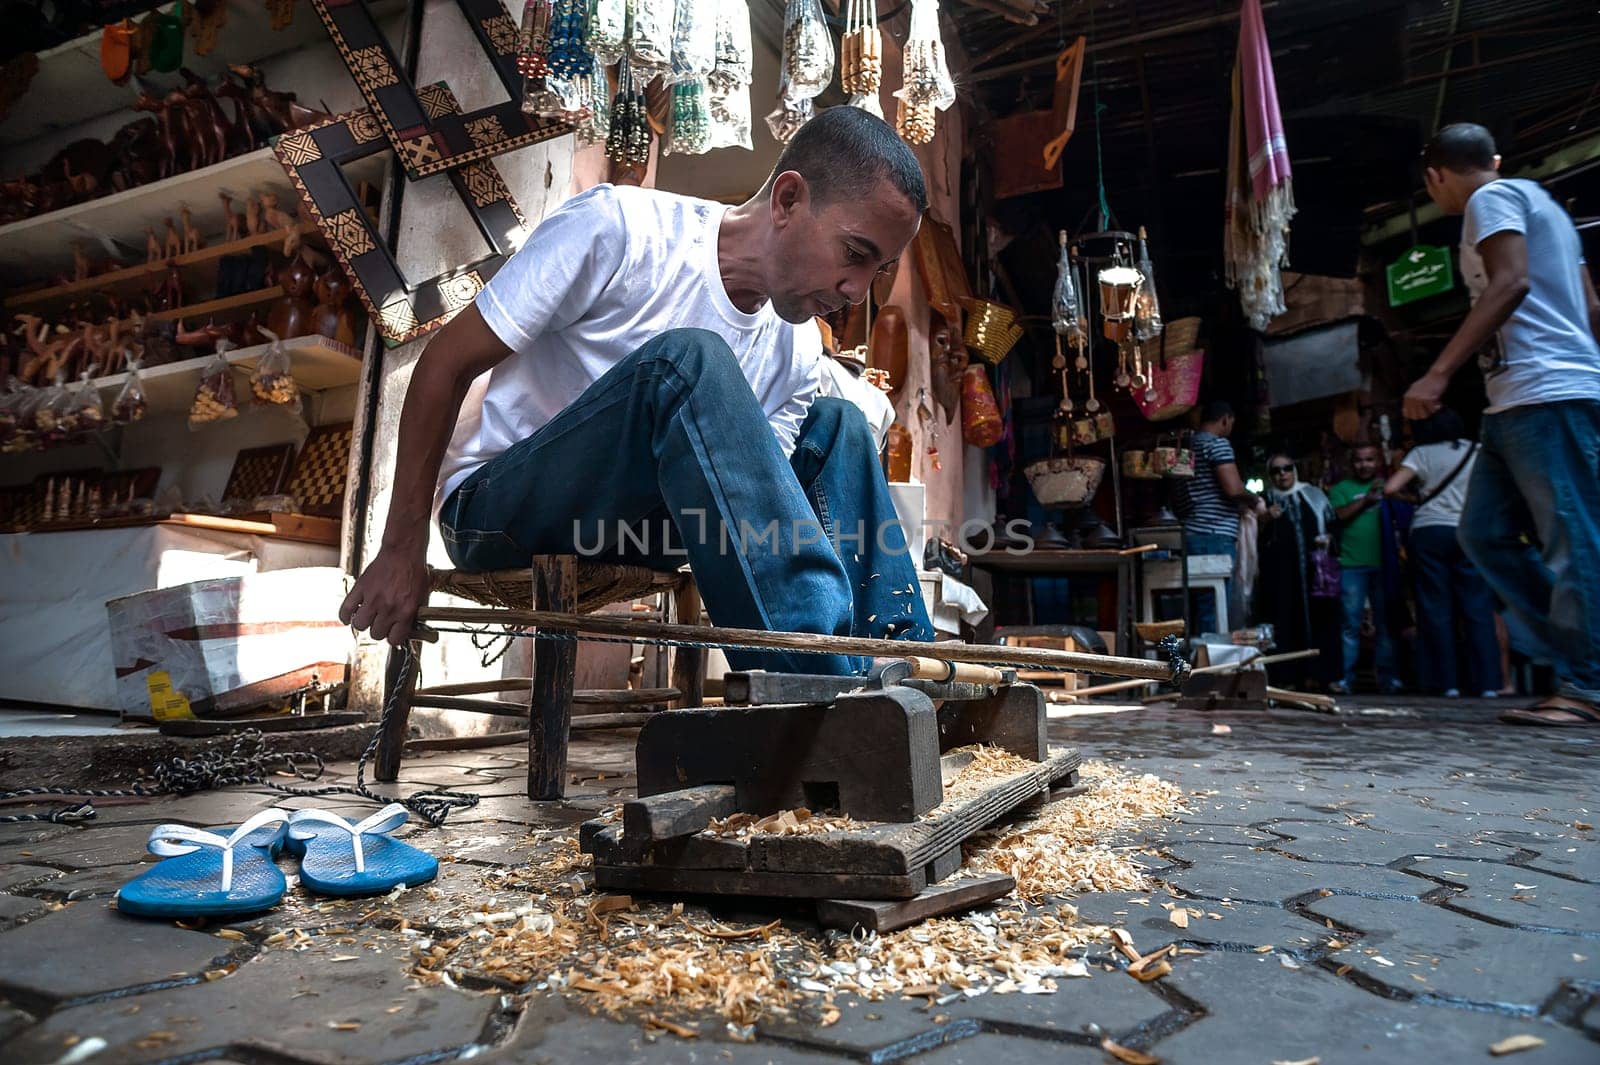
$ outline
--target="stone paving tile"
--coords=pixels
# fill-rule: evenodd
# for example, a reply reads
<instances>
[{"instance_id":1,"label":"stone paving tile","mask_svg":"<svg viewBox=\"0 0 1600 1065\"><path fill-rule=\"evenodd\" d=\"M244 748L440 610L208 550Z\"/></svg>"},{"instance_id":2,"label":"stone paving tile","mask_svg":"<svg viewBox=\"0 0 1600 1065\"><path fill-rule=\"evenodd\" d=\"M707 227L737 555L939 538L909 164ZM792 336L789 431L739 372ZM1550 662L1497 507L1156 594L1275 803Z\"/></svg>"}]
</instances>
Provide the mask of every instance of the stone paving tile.
<instances>
[{"instance_id":1,"label":"stone paving tile","mask_svg":"<svg viewBox=\"0 0 1600 1065\"><path fill-rule=\"evenodd\" d=\"M167 796L136 802L96 801L96 818L90 824L97 828L110 825L131 824L151 825L173 822L205 827L239 824L258 811L276 804L276 798L270 793L242 790L207 791L183 797Z\"/></svg>"},{"instance_id":2,"label":"stone paving tile","mask_svg":"<svg viewBox=\"0 0 1600 1065\"><path fill-rule=\"evenodd\" d=\"M64 835L77 830L65 825L42 822L22 822L9 824L0 824L0 846L8 850L7 858L13 858L22 852L30 849L32 844ZM15 852L10 848L18 848Z\"/></svg>"},{"instance_id":3,"label":"stone paving tile","mask_svg":"<svg viewBox=\"0 0 1600 1065\"><path fill-rule=\"evenodd\" d=\"M0 1001L0 1045L34 1022L35 1018L30 1014L6 1003Z\"/></svg>"},{"instance_id":4,"label":"stone paving tile","mask_svg":"<svg viewBox=\"0 0 1600 1065\"><path fill-rule=\"evenodd\" d=\"M1058 990L1054 995L986 994L933 1008L932 1014L981 1021L985 1027L1055 1039L1087 1038L1087 1033L1096 1030L1116 1036L1135 1030L1173 1011L1171 1007L1154 989L1119 970L1107 972L1091 964L1088 978L1056 978Z\"/></svg>"},{"instance_id":5,"label":"stone paving tile","mask_svg":"<svg viewBox=\"0 0 1600 1065\"><path fill-rule=\"evenodd\" d=\"M61 875L60 871L42 866L25 864L0 864L0 891L9 891L14 888L30 886Z\"/></svg>"},{"instance_id":6,"label":"stone paving tile","mask_svg":"<svg viewBox=\"0 0 1600 1065\"><path fill-rule=\"evenodd\" d=\"M36 916L47 909L47 904L38 899L0 894L0 926L4 926Z\"/></svg>"},{"instance_id":7,"label":"stone paving tile","mask_svg":"<svg viewBox=\"0 0 1600 1065\"><path fill-rule=\"evenodd\" d=\"M1068 1043L1047 1042L1025 1037L985 1032L909 1058L919 1065L998 1065L1002 1063L1057 1062L1067 1065L1105 1065L1113 1060L1096 1045L1080 1045Z\"/></svg>"},{"instance_id":8,"label":"stone paving tile","mask_svg":"<svg viewBox=\"0 0 1600 1065\"><path fill-rule=\"evenodd\" d=\"M970 1034L973 1026L949 1020L949 1010L925 1011L921 1004L899 999L872 1002L841 996L834 1002L841 1015L837 1023L824 1029L812 1022L795 1018L775 1018L757 1023L758 1036L785 1042L796 1042L837 1052L867 1053L890 1046L938 1045L948 1038L960 1038Z\"/></svg>"},{"instance_id":9,"label":"stone paving tile","mask_svg":"<svg viewBox=\"0 0 1600 1065\"><path fill-rule=\"evenodd\" d=\"M1508 1060L1546 1065L1581 1065L1594 1062L1599 1046L1580 1034L1542 1019L1489 1014L1382 998L1315 968L1285 971L1274 957L1220 953L1190 959L1163 982L1205 1006L1205 1016L1150 1048L1165 1065L1214 1065L1219 1062L1300 1061L1317 1056L1323 1065L1385 1065L1409 1060L1426 1064L1491 1060L1486 1047L1513 1034L1530 1033L1546 1040L1546 1045Z\"/></svg>"},{"instance_id":10,"label":"stone paving tile","mask_svg":"<svg viewBox=\"0 0 1600 1065\"><path fill-rule=\"evenodd\" d=\"M1163 880L1187 893L1202 898L1277 903L1311 892L1325 890L1341 893L1416 898L1436 888L1430 881L1381 867L1303 862L1273 852L1205 844L1184 843L1165 848L1171 855L1192 863L1192 867L1163 874Z\"/></svg>"},{"instance_id":11,"label":"stone paving tile","mask_svg":"<svg viewBox=\"0 0 1600 1065\"><path fill-rule=\"evenodd\" d=\"M74 870L137 862L145 855L150 829L148 825L108 825L80 829L70 834L32 845L30 860Z\"/></svg>"},{"instance_id":12,"label":"stone paving tile","mask_svg":"<svg viewBox=\"0 0 1600 1065\"><path fill-rule=\"evenodd\" d=\"M1264 826L1268 830L1291 838L1271 843L1272 850L1315 862L1362 862L1375 865L1388 865L1409 856L1463 857L1474 860L1503 861L1515 856L1516 848L1476 839L1446 838L1444 833L1432 834L1388 832L1346 823L1283 821Z\"/></svg>"},{"instance_id":13,"label":"stone paving tile","mask_svg":"<svg viewBox=\"0 0 1600 1065\"><path fill-rule=\"evenodd\" d=\"M397 936L363 935L361 948L329 943L306 951L266 950L225 978L56 1012L11 1045L19 1060L54 1061L75 1037L99 1036L109 1043L98 1060L130 1063L168 1059L213 1048L244 1048L314 1061L347 1063L403 1060L476 1044L497 1001L494 997L430 987L407 991L406 948ZM357 1024L360 1029L340 1030L332 1025ZM350 960L331 964L333 956Z\"/></svg>"},{"instance_id":14,"label":"stone paving tile","mask_svg":"<svg viewBox=\"0 0 1600 1065\"><path fill-rule=\"evenodd\" d=\"M1592 941L1570 936L1530 933L1494 925L1431 905L1343 896L1314 900L1307 908L1367 933L1359 942L1330 956L1330 963L1351 965L1361 974L1407 994L1430 994L1471 1002L1537 1008L1555 991L1563 980L1600 981L1600 952Z\"/></svg>"},{"instance_id":15,"label":"stone paving tile","mask_svg":"<svg viewBox=\"0 0 1600 1065\"><path fill-rule=\"evenodd\" d=\"M26 888L27 893L64 901L73 901L101 896L112 896L122 885L145 870L148 865L143 863L120 864L79 871Z\"/></svg>"},{"instance_id":16,"label":"stone paving tile","mask_svg":"<svg viewBox=\"0 0 1600 1065\"><path fill-rule=\"evenodd\" d=\"M1160 891L1145 893L1118 893L1083 896L1075 900L1081 922L1124 925L1133 936L1138 949L1148 952L1170 943L1250 951L1266 944L1301 957L1320 952L1328 940L1341 934L1299 914L1277 906L1246 903L1223 904L1211 900L1185 899ZM1208 916L1190 919L1187 929L1175 927L1162 904L1170 901L1185 907L1204 910ZM1133 899L1149 898L1149 907L1139 906Z\"/></svg>"},{"instance_id":17,"label":"stone paving tile","mask_svg":"<svg viewBox=\"0 0 1600 1065\"><path fill-rule=\"evenodd\" d=\"M1577 882L1519 867L1492 863L1452 863L1446 860L1417 863L1411 867L1444 882L1464 886L1467 890L1448 899L1447 906L1511 925L1573 931L1600 935L1600 886Z\"/></svg>"},{"instance_id":18,"label":"stone paving tile","mask_svg":"<svg viewBox=\"0 0 1600 1065\"><path fill-rule=\"evenodd\" d=\"M26 966L0 966L0 987L12 988L24 994L62 999L149 984L182 975L194 976L212 967L237 944L165 923L122 916L98 900L71 904L0 935L0 951L14 958L29 958ZM115 944L116 950L105 949L107 944Z\"/></svg>"}]
</instances>

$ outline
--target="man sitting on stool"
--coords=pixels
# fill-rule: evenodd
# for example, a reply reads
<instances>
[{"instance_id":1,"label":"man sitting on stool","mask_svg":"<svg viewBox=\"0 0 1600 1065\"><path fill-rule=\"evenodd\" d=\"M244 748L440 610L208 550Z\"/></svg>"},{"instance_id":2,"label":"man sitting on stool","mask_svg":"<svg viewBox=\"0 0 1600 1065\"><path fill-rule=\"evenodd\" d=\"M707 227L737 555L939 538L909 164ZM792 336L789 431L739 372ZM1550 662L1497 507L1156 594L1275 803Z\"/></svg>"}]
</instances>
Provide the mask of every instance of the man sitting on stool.
<instances>
[{"instance_id":1,"label":"man sitting on stool","mask_svg":"<svg viewBox=\"0 0 1600 1065\"><path fill-rule=\"evenodd\" d=\"M470 572L526 567L534 554L569 554L671 570L688 561L711 619L719 626L931 641L933 633L868 425L859 409L843 400L817 397L822 351L814 318L865 298L876 273L894 262L917 232L927 195L919 163L890 126L858 108L827 109L795 134L760 192L737 207L658 191L600 184L555 209L467 308L438 332L416 363L401 415L393 495L381 547L341 607L341 619L394 644L406 640L427 593L425 558L430 514L437 516L453 564ZM734 668L841 674L864 671L867 659L772 651L728 653Z\"/></svg>"}]
</instances>

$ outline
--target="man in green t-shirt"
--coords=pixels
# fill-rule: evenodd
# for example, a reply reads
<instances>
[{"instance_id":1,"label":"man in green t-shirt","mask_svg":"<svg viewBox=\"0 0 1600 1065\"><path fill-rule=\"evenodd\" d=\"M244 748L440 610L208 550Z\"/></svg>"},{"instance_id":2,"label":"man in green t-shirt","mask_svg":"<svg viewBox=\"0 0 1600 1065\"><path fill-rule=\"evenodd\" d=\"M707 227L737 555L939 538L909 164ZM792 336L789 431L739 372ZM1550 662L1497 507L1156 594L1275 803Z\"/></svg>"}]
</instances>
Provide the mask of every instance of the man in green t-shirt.
<instances>
[{"instance_id":1,"label":"man in green t-shirt","mask_svg":"<svg viewBox=\"0 0 1600 1065\"><path fill-rule=\"evenodd\" d=\"M1364 609L1370 599L1376 633L1375 664L1381 690L1389 695L1402 687L1395 673L1394 651L1388 628L1382 565L1380 506L1383 499L1383 482L1380 476L1381 457L1377 446L1360 444L1352 453L1352 476L1338 482L1329 490L1329 499L1341 524L1340 564L1343 617L1343 679L1330 687L1336 692L1347 693L1353 685Z\"/></svg>"}]
</instances>

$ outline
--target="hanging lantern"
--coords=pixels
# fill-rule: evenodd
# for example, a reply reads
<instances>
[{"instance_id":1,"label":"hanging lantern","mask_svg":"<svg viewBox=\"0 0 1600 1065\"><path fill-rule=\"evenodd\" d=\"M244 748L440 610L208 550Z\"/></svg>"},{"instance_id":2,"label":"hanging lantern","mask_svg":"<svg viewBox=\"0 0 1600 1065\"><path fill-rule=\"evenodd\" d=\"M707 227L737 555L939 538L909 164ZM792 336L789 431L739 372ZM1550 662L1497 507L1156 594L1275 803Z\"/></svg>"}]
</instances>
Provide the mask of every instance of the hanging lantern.
<instances>
[{"instance_id":1,"label":"hanging lantern","mask_svg":"<svg viewBox=\"0 0 1600 1065\"><path fill-rule=\"evenodd\" d=\"M989 381L986 370L982 365L973 364L964 372L962 386L962 433L966 443L978 447L989 447L998 442L1004 434L1004 426L996 398Z\"/></svg>"}]
</instances>

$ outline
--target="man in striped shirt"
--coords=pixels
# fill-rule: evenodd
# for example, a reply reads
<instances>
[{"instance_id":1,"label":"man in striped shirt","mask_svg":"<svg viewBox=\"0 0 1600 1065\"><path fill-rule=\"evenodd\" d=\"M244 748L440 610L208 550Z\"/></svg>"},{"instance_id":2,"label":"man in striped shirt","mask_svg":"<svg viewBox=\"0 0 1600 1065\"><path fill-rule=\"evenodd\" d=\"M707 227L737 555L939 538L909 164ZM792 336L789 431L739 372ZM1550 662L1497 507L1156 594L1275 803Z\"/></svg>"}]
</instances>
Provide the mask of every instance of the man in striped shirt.
<instances>
[{"instance_id":1,"label":"man in striped shirt","mask_svg":"<svg viewBox=\"0 0 1600 1065\"><path fill-rule=\"evenodd\" d=\"M1236 423L1233 410L1227 402L1215 399L1203 407L1200 427L1191 440L1195 464L1194 478L1175 480L1174 508L1184 527L1185 551L1191 557L1198 555L1226 555L1236 563L1240 509L1265 510L1262 499L1248 490L1242 480L1228 436ZM1229 625L1242 624L1244 616L1242 597L1236 594L1237 583L1231 576L1226 583ZM1194 620L1196 632L1218 631L1218 621L1214 609L1202 604Z\"/></svg>"}]
</instances>

